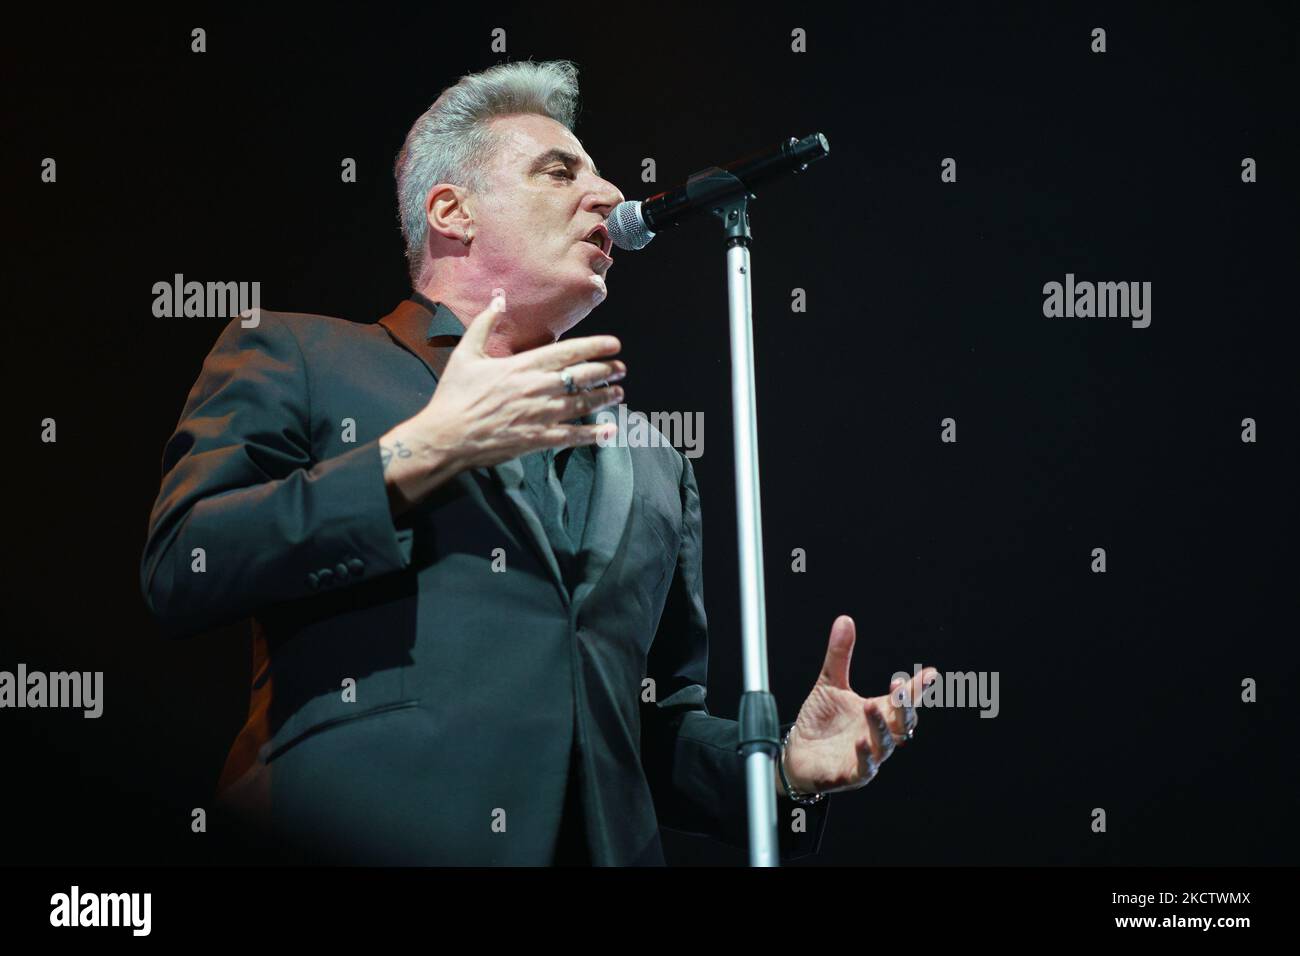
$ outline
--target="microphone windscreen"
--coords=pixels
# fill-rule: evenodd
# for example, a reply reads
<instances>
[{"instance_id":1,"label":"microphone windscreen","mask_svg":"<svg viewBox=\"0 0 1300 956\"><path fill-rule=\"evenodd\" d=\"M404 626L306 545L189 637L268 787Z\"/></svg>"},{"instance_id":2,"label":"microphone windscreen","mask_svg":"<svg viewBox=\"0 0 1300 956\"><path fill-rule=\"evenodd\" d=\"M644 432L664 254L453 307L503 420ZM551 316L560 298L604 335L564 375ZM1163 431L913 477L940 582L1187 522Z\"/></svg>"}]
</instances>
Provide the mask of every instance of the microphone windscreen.
<instances>
[{"instance_id":1,"label":"microphone windscreen","mask_svg":"<svg viewBox=\"0 0 1300 956\"><path fill-rule=\"evenodd\" d=\"M623 201L613 209L606 223L613 243L621 249L632 251L644 248L656 234L647 228L641 214L641 201Z\"/></svg>"}]
</instances>

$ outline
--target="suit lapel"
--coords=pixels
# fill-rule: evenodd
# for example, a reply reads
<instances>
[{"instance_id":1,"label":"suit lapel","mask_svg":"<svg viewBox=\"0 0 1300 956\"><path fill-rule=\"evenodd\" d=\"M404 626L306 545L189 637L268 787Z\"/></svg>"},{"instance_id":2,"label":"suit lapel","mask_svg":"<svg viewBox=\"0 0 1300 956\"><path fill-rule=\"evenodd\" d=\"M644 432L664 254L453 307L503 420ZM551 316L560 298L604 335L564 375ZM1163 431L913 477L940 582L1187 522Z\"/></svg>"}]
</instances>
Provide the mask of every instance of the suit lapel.
<instances>
[{"instance_id":1,"label":"suit lapel","mask_svg":"<svg viewBox=\"0 0 1300 956\"><path fill-rule=\"evenodd\" d=\"M587 553L582 580L577 584L572 601L575 613L602 578L620 545L629 519L633 497L633 479L631 455L624 435L618 435L614 443L595 447L595 473L582 547ZM440 336L463 334L463 327L447 307L439 302L436 314L409 298L379 322L392 337L424 364L437 383L454 348L454 340ZM524 471L518 458L487 468L477 468L459 473L456 478L473 498L506 531L496 510L491 507L474 475L493 482L514 507L519 520L562 594L568 595L559 565L543 526L524 489ZM594 425L597 412L583 417L582 422Z\"/></svg>"},{"instance_id":2,"label":"suit lapel","mask_svg":"<svg viewBox=\"0 0 1300 956\"><path fill-rule=\"evenodd\" d=\"M613 444L595 446L595 478L582 546L587 553L582 581L576 587L573 601L575 614L605 573L623 537L630 513L633 496L633 481L631 455L624 436L619 434ZM593 424L599 421L594 413L582 418L583 423Z\"/></svg>"}]
</instances>

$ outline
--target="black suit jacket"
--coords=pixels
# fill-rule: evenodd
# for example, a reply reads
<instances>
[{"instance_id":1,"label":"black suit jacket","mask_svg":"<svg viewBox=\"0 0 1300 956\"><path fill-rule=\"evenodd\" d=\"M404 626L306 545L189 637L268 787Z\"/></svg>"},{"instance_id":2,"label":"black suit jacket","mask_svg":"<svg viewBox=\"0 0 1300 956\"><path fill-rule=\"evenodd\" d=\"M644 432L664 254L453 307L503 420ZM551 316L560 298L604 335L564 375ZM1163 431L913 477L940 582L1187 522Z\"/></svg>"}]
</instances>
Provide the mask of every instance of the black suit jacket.
<instances>
[{"instance_id":1,"label":"black suit jacket","mask_svg":"<svg viewBox=\"0 0 1300 956\"><path fill-rule=\"evenodd\" d=\"M180 637L252 616L255 662L249 716L219 780L220 803L271 827L272 832L345 861L388 864L548 864L555 848L572 752L592 863L598 865L663 864L658 825L745 845L746 809L736 721L709 715L700 500L690 460L671 447L598 447L581 581L570 596L537 516L526 497L520 460L461 473L395 522L390 513L378 445L379 436L429 403L448 350L429 348L435 315L409 299L374 326L303 314L263 312L255 329L232 319L207 357L163 456L161 489L150 520L142 564L142 593L167 634ZM784 859L817 852L830 800L807 810L803 833L792 827L794 804L780 798L778 826Z\"/></svg>"}]
</instances>

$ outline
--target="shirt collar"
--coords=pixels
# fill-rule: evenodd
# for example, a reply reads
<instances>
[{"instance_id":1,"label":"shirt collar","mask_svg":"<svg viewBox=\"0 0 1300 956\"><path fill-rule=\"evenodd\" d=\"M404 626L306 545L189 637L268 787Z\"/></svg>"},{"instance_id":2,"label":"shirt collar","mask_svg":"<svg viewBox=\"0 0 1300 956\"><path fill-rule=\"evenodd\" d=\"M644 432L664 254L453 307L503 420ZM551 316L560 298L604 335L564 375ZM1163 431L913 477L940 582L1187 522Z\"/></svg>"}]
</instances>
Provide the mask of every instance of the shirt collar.
<instances>
[{"instance_id":1,"label":"shirt collar","mask_svg":"<svg viewBox=\"0 0 1300 956\"><path fill-rule=\"evenodd\" d=\"M409 299L424 308L431 313L431 319L428 327L427 338L431 339L440 336L449 336L460 338L465 334L465 326L448 306L442 303L433 301L418 291L413 291Z\"/></svg>"}]
</instances>

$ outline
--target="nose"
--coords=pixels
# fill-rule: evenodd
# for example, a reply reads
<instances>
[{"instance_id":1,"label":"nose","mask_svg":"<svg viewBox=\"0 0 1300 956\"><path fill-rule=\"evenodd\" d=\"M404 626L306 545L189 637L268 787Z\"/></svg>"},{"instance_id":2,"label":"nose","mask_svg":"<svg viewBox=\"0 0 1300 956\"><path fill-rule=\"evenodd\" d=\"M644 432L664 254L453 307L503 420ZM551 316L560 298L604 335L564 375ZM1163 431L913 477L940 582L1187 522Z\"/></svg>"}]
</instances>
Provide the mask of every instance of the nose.
<instances>
[{"instance_id":1,"label":"nose","mask_svg":"<svg viewBox=\"0 0 1300 956\"><path fill-rule=\"evenodd\" d=\"M621 191L607 180L599 179L594 187L588 195L588 209L598 212L603 217L607 218L616 206L623 202L625 198Z\"/></svg>"}]
</instances>

